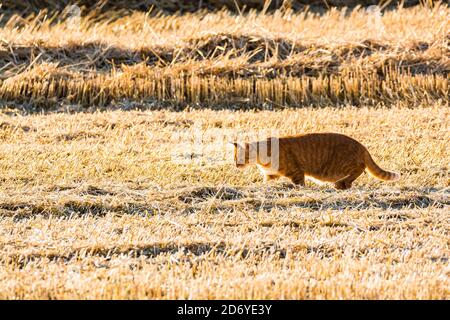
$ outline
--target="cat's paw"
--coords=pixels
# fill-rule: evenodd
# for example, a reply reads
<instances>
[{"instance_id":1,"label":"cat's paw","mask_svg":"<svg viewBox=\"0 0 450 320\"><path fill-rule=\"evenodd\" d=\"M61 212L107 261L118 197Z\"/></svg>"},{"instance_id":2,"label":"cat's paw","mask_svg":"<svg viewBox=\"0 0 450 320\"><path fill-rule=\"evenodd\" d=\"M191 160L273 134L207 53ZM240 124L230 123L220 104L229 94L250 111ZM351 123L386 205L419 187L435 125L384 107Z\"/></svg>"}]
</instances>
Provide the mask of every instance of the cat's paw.
<instances>
[{"instance_id":1,"label":"cat's paw","mask_svg":"<svg viewBox=\"0 0 450 320\"><path fill-rule=\"evenodd\" d=\"M334 186L335 186L336 189L341 190L346 190L350 188L351 188L351 183L348 182L344 180L345 181L340 181L336 182Z\"/></svg>"}]
</instances>

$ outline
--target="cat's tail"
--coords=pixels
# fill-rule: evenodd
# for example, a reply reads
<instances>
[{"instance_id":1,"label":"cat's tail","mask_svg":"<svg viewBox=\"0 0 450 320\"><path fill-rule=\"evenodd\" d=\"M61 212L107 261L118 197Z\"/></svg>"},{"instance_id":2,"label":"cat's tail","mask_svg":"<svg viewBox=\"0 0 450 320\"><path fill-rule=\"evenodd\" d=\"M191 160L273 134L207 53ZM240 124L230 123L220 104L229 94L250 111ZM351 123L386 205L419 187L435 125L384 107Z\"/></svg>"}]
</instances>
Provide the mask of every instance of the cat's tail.
<instances>
[{"instance_id":1,"label":"cat's tail","mask_svg":"<svg viewBox=\"0 0 450 320\"><path fill-rule=\"evenodd\" d=\"M373 176L378 179L385 181L395 181L400 179L400 177L399 173L393 172L388 171L384 170L377 165L372 158L369 152L366 150L364 158L367 171Z\"/></svg>"}]
</instances>

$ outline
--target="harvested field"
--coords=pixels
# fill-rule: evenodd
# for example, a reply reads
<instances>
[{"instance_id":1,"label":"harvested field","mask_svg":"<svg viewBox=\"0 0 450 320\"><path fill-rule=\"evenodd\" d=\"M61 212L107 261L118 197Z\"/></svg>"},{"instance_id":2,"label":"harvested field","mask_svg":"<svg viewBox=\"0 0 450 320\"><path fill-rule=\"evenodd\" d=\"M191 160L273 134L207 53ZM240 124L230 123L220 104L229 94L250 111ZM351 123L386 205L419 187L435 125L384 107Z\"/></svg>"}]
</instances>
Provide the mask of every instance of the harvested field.
<instances>
[{"instance_id":1,"label":"harvested field","mask_svg":"<svg viewBox=\"0 0 450 320\"><path fill-rule=\"evenodd\" d=\"M253 11L245 15L238 15L225 11L213 13L202 12L175 16L158 15L152 16L139 12L123 16L100 15L94 14L74 18L67 13L47 16L43 13L26 18L13 15L1 30L0 59L1 64L0 99L21 104L30 104L41 109L55 109L63 103L85 106L110 106L122 101L137 101L152 105L154 101L165 102L179 109L194 104L215 108L276 108L287 106L373 105L402 103L411 106L447 100L449 93L449 60L450 8L441 3L431 8L420 6L379 13L362 8L353 10L349 15L345 10L332 9L321 15L307 12L297 13L288 10L265 14Z\"/></svg>"},{"instance_id":2,"label":"harvested field","mask_svg":"<svg viewBox=\"0 0 450 320\"><path fill-rule=\"evenodd\" d=\"M338 110L333 108L254 112L212 111L169 112L165 111L119 111L89 114L32 115L24 117L2 115L0 129L1 178L0 193L0 298L102 298L137 298L364 299L449 299L449 220L450 192L448 143L449 131L449 108L437 105L414 109L392 108L373 109L348 107ZM335 131L349 134L366 144L382 167L402 172L402 180L396 183L382 183L366 175L359 178L353 188L344 192L311 183L305 188L290 188L284 180L265 185L256 169L237 170L226 156L223 163L217 152L226 154L219 138L211 140L205 138L203 151L195 162L179 163L174 160L174 132L201 133L230 131L231 136L239 131L277 129L281 133L320 131Z\"/></svg>"},{"instance_id":3,"label":"harvested field","mask_svg":"<svg viewBox=\"0 0 450 320\"><path fill-rule=\"evenodd\" d=\"M375 7L305 9L300 1L291 1L291 8L274 1L271 7L230 11L219 9L224 1L187 2L187 8L170 7L176 1L157 1L160 6L149 12L146 1L104 1L101 7L62 7L68 3L46 0L24 7L18 1L2 1L4 15L0 17L0 299L450 299L450 159L448 144L450 137L449 85L450 55L450 8L445 2L423 1L422 6L407 0L408 7L397 7L388 0ZM236 169L227 141L311 132L340 132L363 142L381 167L402 173L399 182L383 183L365 174L358 178L351 189L343 191L310 182L303 188L294 188L285 179L264 183L257 168ZM327 1L331 5L351 5L351 1Z\"/></svg>"}]
</instances>

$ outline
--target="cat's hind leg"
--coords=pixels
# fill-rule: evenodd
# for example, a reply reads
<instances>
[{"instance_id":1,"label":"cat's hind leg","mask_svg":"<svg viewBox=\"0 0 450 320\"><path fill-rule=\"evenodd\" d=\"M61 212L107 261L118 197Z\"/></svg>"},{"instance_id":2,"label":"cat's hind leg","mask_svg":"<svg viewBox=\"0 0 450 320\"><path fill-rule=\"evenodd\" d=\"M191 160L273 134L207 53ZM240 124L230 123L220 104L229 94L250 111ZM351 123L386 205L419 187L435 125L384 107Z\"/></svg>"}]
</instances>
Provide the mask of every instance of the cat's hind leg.
<instances>
[{"instance_id":1,"label":"cat's hind leg","mask_svg":"<svg viewBox=\"0 0 450 320\"><path fill-rule=\"evenodd\" d=\"M358 168L345 177L335 182L335 188L339 190L345 190L350 188L352 184L352 182L356 179L364 172L364 168Z\"/></svg>"},{"instance_id":2,"label":"cat's hind leg","mask_svg":"<svg viewBox=\"0 0 450 320\"><path fill-rule=\"evenodd\" d=\"M305 173L301 171L296 171L296 172L286 175L286 177L290 179L294 185L306 186L305 185Z\"/></svg>"}]
</instances>

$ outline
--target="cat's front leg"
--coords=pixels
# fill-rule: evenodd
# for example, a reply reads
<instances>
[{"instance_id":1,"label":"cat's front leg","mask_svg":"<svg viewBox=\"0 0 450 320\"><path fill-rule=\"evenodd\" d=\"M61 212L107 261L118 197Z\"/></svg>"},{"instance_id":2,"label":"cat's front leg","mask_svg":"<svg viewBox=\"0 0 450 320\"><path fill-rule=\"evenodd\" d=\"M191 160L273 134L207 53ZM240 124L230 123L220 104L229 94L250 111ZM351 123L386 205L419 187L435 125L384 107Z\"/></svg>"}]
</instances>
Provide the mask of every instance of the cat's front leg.
<instances>
[{"instance_id":1,"label":"cat's front leg","mask_svg":"<svg viewBox=\"0 0 450 320\"><path fill-rule=\"evenodd\" d=\"M265 174L264 177L264 182L267 182L271 180L274 180L280 177L279 175L275 174Z\"/></svg>"}]
</instances>

